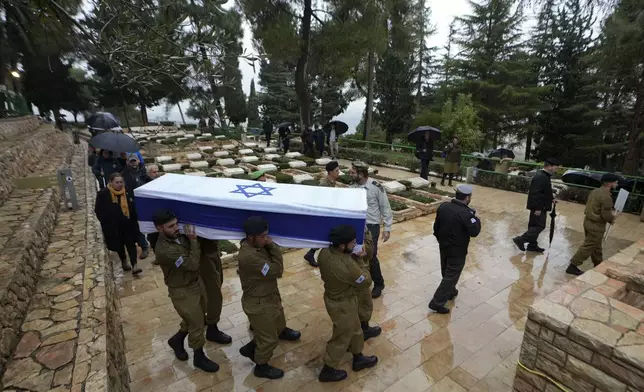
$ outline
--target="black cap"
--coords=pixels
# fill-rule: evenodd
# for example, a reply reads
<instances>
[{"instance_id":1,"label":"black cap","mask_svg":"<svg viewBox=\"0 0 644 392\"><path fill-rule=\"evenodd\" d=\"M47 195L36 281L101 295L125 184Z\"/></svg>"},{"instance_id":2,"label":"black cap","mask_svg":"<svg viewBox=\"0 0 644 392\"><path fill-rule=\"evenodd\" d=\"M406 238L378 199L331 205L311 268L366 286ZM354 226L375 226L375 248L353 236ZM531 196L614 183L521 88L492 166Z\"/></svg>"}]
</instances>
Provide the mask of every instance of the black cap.
<instances>
[{"instance_id":1,"label":"black cap","mask_svg":"<svg viewBox=\"0 0 644 392\"><path fill-rule=\"evenodd\" d=\"M610 183L619 181L620 177L618 175L611 173L606 173L602 175L601 180L602 184L606 183Z\"/></svg>"},{"instance_id":2,"label":"black cap","mask_svg":"<svg viewBox=\"0 0 644 392\"><path fill-rule=\"evenodd\" d=\"M154 213L153 218L153 222L155 226L160 226L165 224L177 218L174 212L170 210L164 209L161 210L158 210Z\"/></svg>"},{"instance_id":3,"label":"black cap","mask_svg":"<svg viewBox=\"0 0 644 392\"><path fill-rule=\"evenodd\" d=\"M341 245L341 244L345 245L356 239L356 231L354 227L349 225L341 225L334 227L331 231L329 235L329 239L332 244L337 245Z\"/></svg>"},{"instance_id":4,"label":"black cap","mask_svg":"<svg viewBox=\"0 0 644 392\"><path fill-rule=\"evenodd\" d=\"M248 218L244 224L244 231L246 235L259 235L267 231L269 227L268 222L263 218L259 216L254 216L249 218Z\"/></svg>"},{"instance_id":5,"label":"black cap","mask_svg":"<svg viewBox=\"0 0 644 392\"><path fill-rule=\"evenodd\" d=\"M328 173L332 172L334 170L338 167L339 167L339 163L336 161L331 161L326 164L325 168Z\"/></svg>"},{"instance_id":6,"label":"black cap","mask_svg":"<svg viewBox=\"0 0 644 392\"><path fill-rule=\"evenodd\" d=\"M549 166L561 166L561 162L555 158L548 158L545 160L545 164Z\"/></svg>"}]
</instances>

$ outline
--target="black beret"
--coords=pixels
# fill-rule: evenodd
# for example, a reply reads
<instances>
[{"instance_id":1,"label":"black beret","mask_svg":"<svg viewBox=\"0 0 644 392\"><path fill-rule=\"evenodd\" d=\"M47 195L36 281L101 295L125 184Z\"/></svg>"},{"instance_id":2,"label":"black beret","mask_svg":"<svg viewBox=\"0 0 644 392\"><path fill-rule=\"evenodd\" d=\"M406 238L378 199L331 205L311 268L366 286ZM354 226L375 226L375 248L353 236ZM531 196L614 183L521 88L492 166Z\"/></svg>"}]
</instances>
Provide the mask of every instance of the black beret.
<instances>
[{"instance_id":1,"label":"black beret","mask_svg":"<svg viewBox=\"0 0 644 392\"><path fill-rule=\"evenodd\" d=\"M339 167L339 163L336 161L331 161L327 163L325 167L326 171L330 173L331 172L336 168Z\"/></svg>"},{"instance_id":2,"label":"black beret","mask_svg":"<svg viewBox=\"0 0 644 392\"><path fill-rule=\"evenodd\" d=\"M269 226L267 221L263 218L259 216L255 216L248 218L244 224L244 231L246 235L259 235L263 233L268 230Z\"/></svg>"},{"instance_id":3,"label":"black beret","mask_svg":"<svg viewBox=\"0 0 644 392\"><path fill-rule=\"evenodd\" d=\"M330 242L335 245L341 245L341 244L345 245L356 239L356 231L354 227L349 225L339 225L332 229L330 233L329 238Z\"/></svg>"},{"instance_id":4,"label":"black beret","mask_svg":"<svg viewBox=\"0 0 644 392\"><path fill-rule=\"evenodd\" d=\"M618 175L611 173L606 173L602 175L601 180L602 183L608 183L615 182L619 181L620 177Z\"/></svg>"},{"instance_id":5,"label":"black beret","mask_svg":"<svg viewBox=\"0 0 644 392\"><path fill-rule=\"evenodd\" d=\"M176 215L171 211L166 209L162 209L155 212L153 216L153 222L155 226L160 226L165 224L175 219L176 219Z\"/></svg>"},{"instance_id":6,"label":"black beret","mask_svg":"<svg viewBox=\"0 0 644 392\"><path fill-rule=\"evenodd\" d=\"M561 162L555 158L547 158L544 163L550 166L561 166Z\"/></svg>"}]
</instances>

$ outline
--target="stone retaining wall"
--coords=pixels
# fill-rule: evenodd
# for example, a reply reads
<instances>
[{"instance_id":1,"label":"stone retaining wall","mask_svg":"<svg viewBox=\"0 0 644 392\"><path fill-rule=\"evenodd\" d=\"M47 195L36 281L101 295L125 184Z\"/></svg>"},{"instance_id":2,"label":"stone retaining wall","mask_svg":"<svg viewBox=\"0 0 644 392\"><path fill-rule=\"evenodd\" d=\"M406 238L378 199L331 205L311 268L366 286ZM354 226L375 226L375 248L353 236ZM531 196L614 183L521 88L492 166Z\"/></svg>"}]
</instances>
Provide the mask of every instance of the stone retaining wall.
<instances>
[{"instance_id":1,"label":"stone retaining wall","mask_svg":"<svg viewBox=\"0 0 644 392\"><path fill-rule=\"evenodd\" d=\"M41 122L36 116L28 116L17 118L0 120L0 140L9 140L26 132L32 132L40 126Z\"/></svg>"},{"instance_id":2,"label":"stone retaining wall","mask_svg":"<svg viewBox=\"0 0 644 392\"><path fill-rule=\"evenodd\" d=\"M530 307L520 354L520 363L531 370L547 375L571 391L578 392L597 392L601 391L622 392L644 391L644 311L628 305L616 299L625 288L625 283L608 277L605 271L617 267L630 267L640 271L644 269L644 253L639 251L644 245L644 239L617 254L594 269L586 272ZM549 380L518 366L513 391L520 392L551 392L560 391Z\"/></svg>"},{"instance_id":3,"label":"stone retaining wall","mask_svg":"<svg viewBox=\"0 0 644 392\"><path fill-rule=\"evenodd\" d=\"M105 281L106 297L106 327L107 337L106 341L107 359L107 372L108 378L107 391L112 392L130 392L130 379L126 357L125 339L121 324L119 295L114 277L116 272L114 267L116 263L120 263L117 258L110 258L106 250L105 263L105 274L110 278Z\"/></svg>"}]
</instances>

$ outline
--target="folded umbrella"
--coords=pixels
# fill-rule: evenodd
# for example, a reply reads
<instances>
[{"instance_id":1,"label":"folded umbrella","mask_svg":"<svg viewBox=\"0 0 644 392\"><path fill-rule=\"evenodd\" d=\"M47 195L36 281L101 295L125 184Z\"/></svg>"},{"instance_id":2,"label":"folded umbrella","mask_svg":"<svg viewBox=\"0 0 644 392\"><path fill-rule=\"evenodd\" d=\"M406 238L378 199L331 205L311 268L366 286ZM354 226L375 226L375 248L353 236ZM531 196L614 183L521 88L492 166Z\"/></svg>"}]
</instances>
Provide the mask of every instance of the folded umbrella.
<instances>
[{"instance_id":1,"label":"folded umbrella","mask_svg":"<svg viewBox=\"0 0 644 392\"><path fill-rule=\"evenodd\" d=\"M335 128L336 134L336 136L342 135L348 131L348 125L345 123L341 121L335 120L336 121L331 121L325 125L324 124L323 130L329 134L331 130Z\"/></svg>"},{"instance_id":2,"label":"folded umbrella","mask_svg":"<svg viewBox=\"0 0 644 392\"><path fill-rule=\"evenodd\" d=\"M134 138L123 133L105 132L95 136L90 140L90 144L96 148L107 150L118 153L132 153L140 151L140 144Z\"/></svg>"},{"instance_id":3,"label":"folded umbrella","mask_svg":"<svg viewBox=\"0 0 644 392\"><path fill-rule=\"evenodd\" d=\"M441 131L439 129L429 126L419 126L408 134L407 139L409 142L416 143L424 139L425 132L430 131L430 138L435 140L439 139L441 135Z\"/></svg>"},{"instance_id":4,"label":"folded umbrella","mask_svg":"<svg viewBox=\"0 0 644 392\"><path fill-rule=\"evenodd\" d=\"M112 114L108 112L96 112L86 119L85 123L89 127L96 130L111 130L116 128L120 128L120 121Z\"/></svg>"},{"instance_id":5,"label":"folded umbrella","mask_svg":"<svg viewBox=\"0 0 644 392\"><path fill-rule=\"evenodd\" d=\"M552 210L550 214L551 220L550 224L549 241L549 247L551 247L554 235L555 227L555 219L557 215L556 212L556 204L554 204Z\"/></svg>"}]
</instances>

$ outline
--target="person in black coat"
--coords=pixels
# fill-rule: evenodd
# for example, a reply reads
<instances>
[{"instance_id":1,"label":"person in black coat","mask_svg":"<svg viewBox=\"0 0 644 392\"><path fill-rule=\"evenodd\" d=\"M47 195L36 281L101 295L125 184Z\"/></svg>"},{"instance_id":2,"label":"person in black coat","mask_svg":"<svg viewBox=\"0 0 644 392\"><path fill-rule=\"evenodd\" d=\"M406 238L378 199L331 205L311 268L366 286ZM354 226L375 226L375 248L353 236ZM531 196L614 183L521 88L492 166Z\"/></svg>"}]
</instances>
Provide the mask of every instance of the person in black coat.
<instances>
[{"instance_id":1,"label":"person in black coat","mask_svg":"<svg viewBox=\"0 0 644 392\"><path fill-rule=\"evenodd\" d=\"M417 142L416 149L416 156L421 162L421 166L420 177L427 180L429 171L429 164L432 159L433 155L433 141L431 138L430 132L426 131L423 136L423 138Z\"/></svg>"},{"instance_id":2,"label":"person in black coat","mask_svg":"<svg viewBox=\"0 0 644 392\"><path fill-rule=\"evenodd\" d=\"M283 127L280 127L278 131L283 150L284 153L288 153L290 142L289 136L290 134L290 128L287 126Z\"/></svg>"},{"instance_id":3,"label":"person in black coat","mask_svg":"<svg viewBox=\"0 0 644 392\"><path fill-rule=\"evenodd\" d=\"M525 243L529 244L526 250L541 253L546 249L538 247L538 235L545 229L547 220L547 212L552 210L554 202L554 196L551 181L551 176L556 172L561 164L555 159L551 158L546 160L543 169L535 174L531 181L527 202L527 208L530 212L528 227L527 231L521 235L513 238L513 241L521 251L526 251Z\"/></svg>"},{"instance_id":4,"label":"person in black coat","mask_svg":"<svg viewBox=\"0 0 644 392\"><path fill-rule=\"evenodd\" d=\"M144 166L139 161L137 154L129 154L127 158L127 163L122 173L126 191L130 200L134 200L134 190L140 186L150 181ZM139 259L145 259L149 253L149 245L144 234L139 232L136 243L140 246L142 251Z\"/></svg>"},{"instance_id":5,"label":"person in black coat","mask_svg":"<svg viewBox=\"0 0 644 392\"><path fill-rule=\"evenodd\" d=\"M95 160L93 164L92 170L99 183L100 189L104 189L109 178L110 178L111 174L116 173L121 171L123 167L115 157L111 151L105 150L103 149L98 152L98 156Z\"/></svg>"},{"instance_id":6,"label":"person in black coat","mask_svg":"<svg viewBox=\"0 0 644 392\"><path fill-rule=\"evenodd\" d=\"M108 185L97 193L95 205L95 213L101 225L105 243L108 249L118 253L120 259L122 264L123 270L127 271L132 270L132 274L138 274L143 271L137 267L137 258L136 241L139 233L139 229L133 201L128 195L125 188L122 174L118 173L113 173L109 178ZM130 259L131 267L127 264L126 251Z\"/></svg>"},{"instance_id":7,"label":"person in black coat","mask_svg":"<svg viewBox=\"0 0 644 392\"><path fill-rule=\"evenodd\" d=\"M465 184L458 184L455 197L450 203L444 203L438 208L433 228L434 236L438 239L440 255L442 280L428 306L432 310L442 314L449 313L450 309L444 306L448 300L455 298L458 294L456 287L465 264L470 238L478 236L481 230L481 221L476 215L476 211L469 207L472 195L472 186Z\"/></svg>"},{"instance_id":8,"label":"person in black coat","mask_svg":"<svg viewBox=\"0 0 644 392\"><path fill-rule=\"evenodd\" d=\"M266 117L263 122L262 126L266 141L267 145L267 147L270 147L271 135L272 135L273 127L272 123L268 117Z\"/></svg>"}]
</instances>

